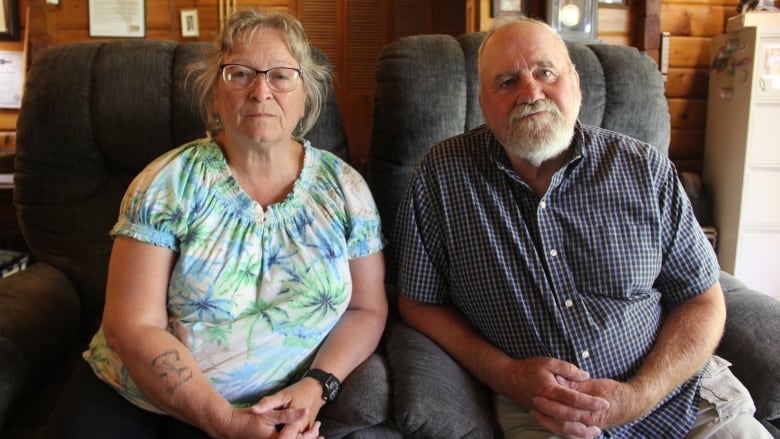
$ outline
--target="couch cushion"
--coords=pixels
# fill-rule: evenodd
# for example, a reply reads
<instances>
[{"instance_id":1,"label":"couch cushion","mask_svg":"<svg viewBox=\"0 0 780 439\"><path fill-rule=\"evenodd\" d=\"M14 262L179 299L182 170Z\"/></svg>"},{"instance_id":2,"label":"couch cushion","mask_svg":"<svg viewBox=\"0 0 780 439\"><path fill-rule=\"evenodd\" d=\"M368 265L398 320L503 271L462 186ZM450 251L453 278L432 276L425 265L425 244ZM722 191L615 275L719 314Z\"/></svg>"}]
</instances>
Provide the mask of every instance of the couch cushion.
<instances>
[{"instance_id":1,"label":"couch cushion","mask_svg":"<svg viewBox=\"0 0 780 439\"><path fill-rule=\"evenodd\" d=\"M80 316L78 296L69 281L57 270L47 264L38 262L23 270L2 280L3 287L0 291L0 366L0 416L19 409L22 404L35 397L41 385L51 379L53 365L58 365L77 337Z\"/></svg>"},{"instance_id":2,"label":"couch cushion","mask_svg":"<svg viewBox=\"0 0 780 439\"><path fill-rule=\"evenodd\" d=\"M668 151L671 128L663 78L653 60L633 47L594 44L587 46L598 59L604 75L603 85L605 104L603 118L598 126L628 135L651 144L666 155ZM584 69L578 68L581 78L590 74L586 74ZM577 43L567 43L571 50ZM635 68L625 68L628 64ZM590 72L598 72L597 68Z\"/></svg>"},{"instance_id":3,"label":"couch cushion","mask_svg":"<svg viewBox=\"0 0 780 439\"><path fill-rule=\"evenodd\" d=\"M394 410L397 425L406 438L446 438L450 439L465 438L494 438L494 430L492 410L492 400L487 389L463 369L433 342L422 334L398 321L388 326L387 351L393 385Z\"/></svg>"},{"instance_id":4,"label":"couch cushion","mask_svg":"<svg viewBox=\"0 0 780 439\"><path fill-rule=\"evenodd\" d=\"M13 342L3 337L0 337L0 363L2 366L0 369L0 431L7 421L6 416L13 412L13 404L22 391L29 376L28 372L29 364L24 358Z\"/></svg>"},{"instance_id":5,"label":"couch cushion","mask_svg":"<svg viewBox=\"0 0 780 439\"><path fill-rule=\"evenodd\" d=\"M335 402L324 406L320 413L319 417L322 421L321 434L326 437L335 439L347 436L361 430L383 425L391 418L391 394L389 376L387 363L381 355L374 354L354 370L344 382L340 394Z\"/></svg>"},{"instance_id":6,"label":"couch cushion","mask_svg":"<svg viewBox=\"0 0 780 439\"><path fill-rule=\"evenodd\" d=\"M737 279L722 271L720 278L721 286L724 292L727 309L727 317L724 335L718 348L718 353L732 363L731 369L740 381L749 389L756 405L756 417L768 420L780 420L780 369L777 364L780 357L780 344L770 335L780 333L780 303L774 298L750 289ZM765 346L773 352L755 352L755 346ZM752 343L744 343L748 339Z\"/></svg>"}]
</instances>

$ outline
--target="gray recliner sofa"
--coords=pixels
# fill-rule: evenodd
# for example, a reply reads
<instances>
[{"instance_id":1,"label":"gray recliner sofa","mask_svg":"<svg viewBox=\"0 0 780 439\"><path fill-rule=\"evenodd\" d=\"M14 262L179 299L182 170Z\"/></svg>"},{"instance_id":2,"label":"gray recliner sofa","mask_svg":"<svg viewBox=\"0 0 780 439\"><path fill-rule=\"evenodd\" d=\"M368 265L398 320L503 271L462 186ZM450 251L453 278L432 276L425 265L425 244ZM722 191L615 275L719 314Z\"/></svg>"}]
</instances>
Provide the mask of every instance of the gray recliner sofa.
<instances>
[{"instance_id":1,"label":"gray recliner sofa","mask_svg":"<svg viewBox=\"0 0 780 439\"><path fill-rule=\"evenodd\" d=\"M380 53L377 63L373 132L367 171L369 183L379 206L385 233L389 240L388 260L393 261L393 227L397 206L413 167L426 151L438 141L462 133L483 123L477 96L477 49L483 37L483 33L469 33L456 38L444 35L411 36L392 43ZM391 373L395 422L406 438L493 437L495 430L489 392L428 339L395 318L388 326L386 351ZM583 103L579 117L582 122L624 133L648 142L666 153L670 140L670 121L663 80L654 61L633 48L596 44L566 43L580 76L583 92ZM725 334L717 352L733 364L733 371L748 387L757 405L756 417L766 425L776 437L780 437L780 327L780 301L750 289L725 272L720 278L726 297L728 314ZM695 204L706 198L697 190L696 175L686 175L683 179L694 192L688 192ZM387 281L393 285L394 272L391 265Z\"/></svg>"}]
</instances>

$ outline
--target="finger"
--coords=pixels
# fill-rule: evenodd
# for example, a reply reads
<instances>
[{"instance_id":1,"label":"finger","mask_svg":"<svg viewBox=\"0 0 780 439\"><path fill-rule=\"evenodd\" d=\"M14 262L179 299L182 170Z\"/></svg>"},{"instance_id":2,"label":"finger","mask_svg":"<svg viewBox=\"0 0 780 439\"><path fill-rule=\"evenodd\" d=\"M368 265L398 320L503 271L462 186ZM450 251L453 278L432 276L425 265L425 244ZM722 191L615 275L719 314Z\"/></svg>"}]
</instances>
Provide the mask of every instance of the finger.
<instances>
[{"instance_id":1,"label":"finger","mask_svg":"<svg viewBox=\"0 0 780 439\"><path fill-rule=\"evenodd\" d=\"M319 429L321 424L319 421L315 422L311 429L308 430L303 432L300 436L301 439L318 439L322 437L319 434Z\"/></svg>"},{"instance_id":2,"label":"finger","mask_svg":"<svg viewBox=\"0 0 780 439\"><path fill-rule=\"evenodd\" d=\"M556 434L572 438L593 438L598 437L601 433L601 429L595 426L589 426L579 422L565 421L547 416L536 410L531 410L530 413L542 427Z\"/></svg>"},{"instance_id":3,"label":"finger","mask_svg":"<svg viewBox=\"0 0 780 439\"><path fill-rule=\"evenodd\" d=\"M308 430L301 432L301 429L305 426L295 423L297 424L288 424L283 426L279 432L278 439L287 439L316 438L318 435L318 431L315 431L314 436L310 436Z\"/></svg>"},{"instance_id":4,"label":"finger","mask_svg":"<svg viewBox=\"0 0 780 439\"><path fill-rule=\"evenodd\" d=\"M538 403L535 398L546 399L553 402L576 409L591 411L604 411L609 409L609 401L601 397L588 394L566 386L550 389L542 395L538 395L531 400L535 405Z\"/></svg>"},{"instance_id":5,"label":"finger","mask_svg":"<svg viewBox=\"0 0 780 439\"><path fill-rule=\"evenodd\" d=\"M253 413L258 414L264 414L269 412L273 410L281 409L287 406L290 402L288 398L279 393L278 393L261 398L256 404L255 404L250 408Z\"/></svg>"},{"instance_id":6,"label":"finger","mask_svg":"<svg viewBox=\"0 0 780 439\"><path fill-rule=\"evenodd\" d=\"M297 439L302 435L298 431L297 427L290 425L285 425L279 432L278 439Z\"/></svg>"},{"instance_id":7,"label":"finger","mask_svg":"<svg viewBox=\"0 0 780 439\"><path fill-rule=\"evenodd\" d=\"M556 419L580 422L589 425L598 425L602 419L606 418L606 411L609 405L605 400L599 398L592 404L588 402L577 401L577 405L540 396L532 398L533 408L539 411L539 412ZM595 398L587 395L590 398Z\"/></svg>"},{"instance_id":8,"label":"finger","mask_svg":"<svg viewBox=\"0 0 780 439\"><path fill-rule=\"evenodd\" d=\"M286 425L300 422L301 420L305 421L308 413L308 410L304 408L291 408L289 409L273 410L264 414L264 415L269 417L275 425Z\"/></svg>"},{"instance_id":9,"label":"finger","mask_svg":"<svg viewBox=\"0 0 780 439\"><path fill-rule=\"evenodd\" d=\"M556 374L556 378L560 376L569 380L576 381L582 381L586 380L590 378L589 372L586 371L579 368L573 364L562 360L557 360L559 361L554 362L552 367L552 371Z\"/></svg>"}]
</instances>

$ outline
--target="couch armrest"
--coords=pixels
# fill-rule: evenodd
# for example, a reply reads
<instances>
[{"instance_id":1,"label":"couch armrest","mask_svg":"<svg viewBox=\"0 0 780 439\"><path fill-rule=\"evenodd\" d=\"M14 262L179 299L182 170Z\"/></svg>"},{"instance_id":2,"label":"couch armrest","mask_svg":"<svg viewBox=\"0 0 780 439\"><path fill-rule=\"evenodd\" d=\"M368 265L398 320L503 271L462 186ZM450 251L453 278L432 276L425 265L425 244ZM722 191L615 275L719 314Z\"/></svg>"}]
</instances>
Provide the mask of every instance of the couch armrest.
<instances>
[{"instance_id":1,"label":"couch armrest","mask_svg":"<svg viewBox=\"0 0 780 439\"><path fill-rule=\"evenodd\" d=\"M494 438L494 418L492 414L492 399L489 390L463 369L432 341L419 332L400 322L394 322L388 327L387 342L387 357L390 367L393 386L394 411L396 424L406 438Z\"/></svg>"},{"instance_id":2,"label":"couch armrest","mask_svg":"<svg viewBox=\"0 0 780 439\"><path fill-rule=\"evenodd\" d=\"M323 422L319 433L328 438L340 438L347 437L352 438L359 436L357 432L366 435L375 428L383 431L390 426L391 410L391 393L388 368L386 361L382 355L374 353L354 370L342 383L341 392L335 402L326 405L320 410L318 418Z\"/></svg>"},{"instance_id":3,"label":"couch armrest","mask_svg":"<svg viewBox=\"0 0 780 439\"><path fill-rule=\"evenodd\" d=\"M726 301L727 317L724 335L717 350L720 355L732 363L732 371L750 391L757 408L756 417L765 420L771 420L780 418L780 336L780 303L777 299L748 288L738 280L725 272L721 272L720 280Z\"/></svg>"},{"instance_id":4,"label":"couch armrest","mask_svg":"<svg viewBox=\"0 0 780 439\"><path fill-rule=\"evenodd\" d=\"M80 300L75 288L65 275L51 265L38 261L24 270L0 280L0 429L5 422L10 411L14 410L17 398L30 382L38 381L42 383L53 375L65 354L76 342L80 318Z\"/></svg>"}]
</instances>

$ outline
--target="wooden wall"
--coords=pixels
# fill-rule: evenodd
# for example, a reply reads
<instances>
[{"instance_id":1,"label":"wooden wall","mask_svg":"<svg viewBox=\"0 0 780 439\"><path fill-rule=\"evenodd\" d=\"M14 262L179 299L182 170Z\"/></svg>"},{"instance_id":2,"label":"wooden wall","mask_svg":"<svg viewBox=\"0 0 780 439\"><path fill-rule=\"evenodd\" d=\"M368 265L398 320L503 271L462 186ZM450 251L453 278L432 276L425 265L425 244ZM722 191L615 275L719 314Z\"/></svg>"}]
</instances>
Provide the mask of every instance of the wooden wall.
<instances>
[{"instance_id":1,"label":"wooden wall","mask_svg":"<svg viewBox=\"0 0 780 439\"><path fill-rule=\"evenodd\" d=\"M370 138L375 57L381 47L396 38L410 34L443 33L457 35L463 32L485 29L491 20L491 0L246 0L238 4L289 8L301 19L313 44L319 47L330 57L335 69L338 99L350 143L351 155L359 168L364 162ZM736 14L737 0L628 0L628 5L601 5L599 9L599 38L606 43L637 46L658 60L658 29L671 33L670 67L666 88L672 123L670 155L680 169L700 173L703 158L710 37L723 32L727 18ZM88 0L60 0L58 5L52 5L43 0L19 0L22 27L29 31L31 57L48 47L89 38ZM212 41L218 29L219 9L218 0L146 0L146 38L186 41ZM181 38L180 13L183 9L198 9L200 34L197 38ZM0 131L14 129L15 111L0 111ZM24 12L29 5L29 24Z\"/></svg>"},{"instance_id":2,"label":"wooden wall","mask_svg":"<svg viewBox=\"0 0 780 439\"><path fill-rule=\"evenodd\" d=\"M661 7L661 32L670 32L669 71L666 84L666 94L669 105L672 125L670 155L680 169L701 174L705 141L707 101L711 37L724 33L726 20L730 17L736 15L737 0L664 0Z\"/></svg>"}]
</instances>

